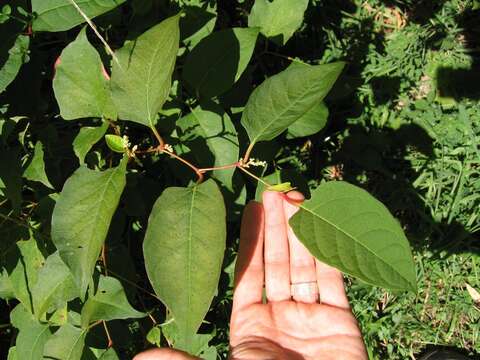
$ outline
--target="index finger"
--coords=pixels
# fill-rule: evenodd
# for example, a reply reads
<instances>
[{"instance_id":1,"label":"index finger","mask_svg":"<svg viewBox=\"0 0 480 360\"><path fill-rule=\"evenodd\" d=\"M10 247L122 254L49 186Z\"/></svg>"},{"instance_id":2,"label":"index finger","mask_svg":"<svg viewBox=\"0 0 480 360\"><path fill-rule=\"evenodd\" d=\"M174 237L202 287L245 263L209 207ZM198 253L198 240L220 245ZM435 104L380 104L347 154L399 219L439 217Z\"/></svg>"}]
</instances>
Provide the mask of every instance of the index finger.
<instances>
[{"instance_id":1,"label":"index finger","mask_svg":"<svg viewBox=\"0 0 480 360\"><path fill-rule=\"evenodd\" d=\"M250 202L245 208L242 219L239 250L235 270L235 287L233 301L233 312L240 308L257 303L261 303L263 290L264 278L263 244L264 242L264 214L263 207L260 203L254 202Z\"/></svg>"}]
</instances>

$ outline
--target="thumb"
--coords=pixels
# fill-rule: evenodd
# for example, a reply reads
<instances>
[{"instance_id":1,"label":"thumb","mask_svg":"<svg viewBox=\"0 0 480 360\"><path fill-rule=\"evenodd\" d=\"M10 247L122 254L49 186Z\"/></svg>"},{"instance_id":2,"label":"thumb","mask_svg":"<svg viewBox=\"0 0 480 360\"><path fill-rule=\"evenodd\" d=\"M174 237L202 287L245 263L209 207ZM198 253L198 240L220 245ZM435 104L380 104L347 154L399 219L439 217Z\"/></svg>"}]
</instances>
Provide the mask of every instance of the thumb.
<instances>
[{"instance_id":1,"label":"thumb","mask_svg":"<svg viewBox=\"0 0 480 360\"><path fill-rule=\"evenodd\" d=\"M168 348L161 348L159 349L152 349L141 353L135 356L132 360L201 360L201 359L190 355L182 351L172 349Z\"/></svg>"}]
</instances>

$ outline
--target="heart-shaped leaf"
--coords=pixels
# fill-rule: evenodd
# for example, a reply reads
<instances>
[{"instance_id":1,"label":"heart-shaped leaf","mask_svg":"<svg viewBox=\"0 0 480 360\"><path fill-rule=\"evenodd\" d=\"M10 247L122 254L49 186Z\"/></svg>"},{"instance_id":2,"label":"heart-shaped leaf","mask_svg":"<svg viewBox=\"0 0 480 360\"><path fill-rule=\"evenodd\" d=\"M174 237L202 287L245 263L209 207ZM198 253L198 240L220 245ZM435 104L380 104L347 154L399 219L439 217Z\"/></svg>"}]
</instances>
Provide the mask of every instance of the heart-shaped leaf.
<instances>
[{"instance_id":1,"label":"heart-shaped leaf","mask_svg":"<svg viewBox=\"0 0 480 360\"><path fill-rule=\"evenodd\" d=\"M112 71L112 96L120 118L124 120L130 120L150 127L154 125L158 113L167 99L171 86L171 80L179 45L179 14L165 20L141 35L133 41L128 41L116 54L119 62L114 61Z\"/></svg>"},{"instance_id":2,"label":"heart-shaped leaf","mask_svg":"<svg viewBox=\"0 0 480 360\"><path fill-rule=\"evenodd\" d=\"M105 75L105 71L100 56L94 47L90 43L87 37L85 27L80 32L76 39L65 48L56 63L55 74L53 85L55 96L60 108L60 113L63 119L68 120L91 117L104 117L115 119L116 117L110 93L109 84L109 80Z\"/></svg>"}]
</instances>

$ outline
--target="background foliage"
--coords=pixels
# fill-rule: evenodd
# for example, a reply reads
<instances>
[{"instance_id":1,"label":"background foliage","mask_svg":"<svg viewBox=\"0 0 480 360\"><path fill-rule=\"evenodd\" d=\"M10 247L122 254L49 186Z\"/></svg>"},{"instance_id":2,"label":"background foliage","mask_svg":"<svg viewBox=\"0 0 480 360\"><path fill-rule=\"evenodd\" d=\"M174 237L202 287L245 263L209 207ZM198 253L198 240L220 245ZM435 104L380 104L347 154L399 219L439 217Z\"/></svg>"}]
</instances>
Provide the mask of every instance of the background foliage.
<instances>
[{"instance_id":1,"label":"background foliage","mask_svg":"<svg viewBox=\"0 0 480 360\"><path fill-rule=\"evenodd\" d=\"M325 179L343 179L366 189L380 199L400 221L413 247L417 268L418 294L394 293L348 278L349 296L364 333L371 359L395 359L414 358L431 345L456 346L468 353L478 352L479 314L476 298L468 293L465 284L480 289L477 272L480 188L478 143L480 134L478 101L480 94L478 2L471 0L418 1L402 0L334 1L324 0L298 1L298 6L306 10L303 19L258 16L272 6L291 6L289 1L254 1L114 0L95 2L87 14L93 20L114 51L181 9L187 14L180 21L182 43L171 96L162 112L161 133L176 134L175 151L202 164L225 154L224 145L197 141L219 131L201 125L212 112L239 130L241 143L246 144L247 134L240 131L240 113L252 89L264 79L288 67L294 58L313 64L346 61L345 71L326 100L328 111L319 107L320 118L328 115L328 126L321 132L313 128L307 137L295 138L295 129L267 145L259 143L254 156L270 162L267 174L277 171L276 178L292 181L306 193ZM28 1L14 0L3 7L0 16L0 107L0 257L3 268L0 283L1 302L0 355L3 359L12 344L32 341L21 334L37 333L36 344L48 338L49 330L17 309L18 300L40 310L55 301L55 292L49 292L49 281L62 284L62 299L75 299L78 295L64 263L53 252L50 231L54 206L63 222L58 193L81 162L93 169L112 167L119 160L102 140L108 126L94 119L64 121L85 111L85 105L75 109L76 104L89 103L88 96L105 99L103 108L88 108L90 113L81 117L100 117L113 111L102 88L105 79L100 72L86 73L80 65L107 63L108 53L90 29L79 32L84 19L80 15L64 16L61 29L44 9L56 1L37 1L42 6L32 9ZM85 341L91 350L85 358L128 358L163 337L174 338L175 328L154 325L164 322L164 308L154 295L146 274L142 250L148 216L155 200L167 184L184 186L195 176L188 169L162 156L143 157L137 172L129 172L126 179L111 174L114 181L127 183L117 210L106 202L114 226L108 230L105 255L110 277L98 277L98 292L87 300L81 315L73 310L81 305L78 300L55 312L50 320L61 326L44 354L56 359L63 338L73 339L66 349ZM238 221L243 202L255 194L255 183L236 174L230 185L234 205L228 210L227 247L218 291L195 344L206 358L225 357L228 350L228 321L232 292L232 274L238 235ZM239 59L240 71L216 84L194 76L203 63L191 59L198 50L215 58L216 41L228 42L235 31L243 51L230 47L232 54L254 53L251 61ZM99 94L86 90L83 94L62 92L73 114L59 113L63 100L54 97L53 88L69 87L53 79L70 60L80 70L71 76L71 82L95 86ZM129 122L122 128L132 143L147 146L155 142L141 125ZM81 49L82 59L63 57L54 71L54 64L61 52L77 38L76 47L90 41L99 53ZM115 320L107 322L113 348L105 353L109 341L101 324L87 332L77 327L103 318L102 309L115 314ZM239 29L254 24L263 28L270 40L260 36L254 48L250 39L258 34ZM113 79L120 90L136 81L137 87L149 85L142 79ZM18 352L17 359L41 358L38 348L30 345L28 354ZM194 47L210 32L229 28L207 43ZM218 103L196 104L193 98L218 96ZM73 186L82 190L79 200L95 186L90 183ZM46 14L30 28L31 13ZM113 69L127 59L118 53L119 64L113 61ZM111 309L110 296L116 298L116 307ZM216 166L239 159L222 159ZM24 278L41 285L29 287ZM132 112L132 106L125 106L120 112ZM29 288L35 299L45 299L31 303ZM137 121L152 121L148 114ZM204 151L192 151L193 143ZM233 66L224 62L226 71Z\"/></svg>"}]
</instances>

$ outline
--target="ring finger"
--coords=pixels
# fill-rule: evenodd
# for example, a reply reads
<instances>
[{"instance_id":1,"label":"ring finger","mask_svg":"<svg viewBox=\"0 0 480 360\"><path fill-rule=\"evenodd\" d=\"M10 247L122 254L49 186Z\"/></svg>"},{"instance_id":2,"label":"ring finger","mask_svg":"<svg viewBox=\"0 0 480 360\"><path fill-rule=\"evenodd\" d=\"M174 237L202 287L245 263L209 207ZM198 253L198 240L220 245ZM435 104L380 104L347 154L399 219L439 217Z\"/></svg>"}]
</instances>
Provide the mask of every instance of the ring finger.
<instances>
[{"instance_id":1,"label":"ring finger","mask_svg":"<svg viewBox=\"0 0 480 360\"><path fill-rule=\"evenodd\" d=\"M319 296L314 258L298 239L292 230L288 225L288 236L290 259L290 273L292 298L296 301L306 303L314 303L318 301ZM285 214L287 221L299 210L297 204L302 202L304 198L302 194L293 190L285 196L284 207Z\"/></svg>"}]
</instances>

